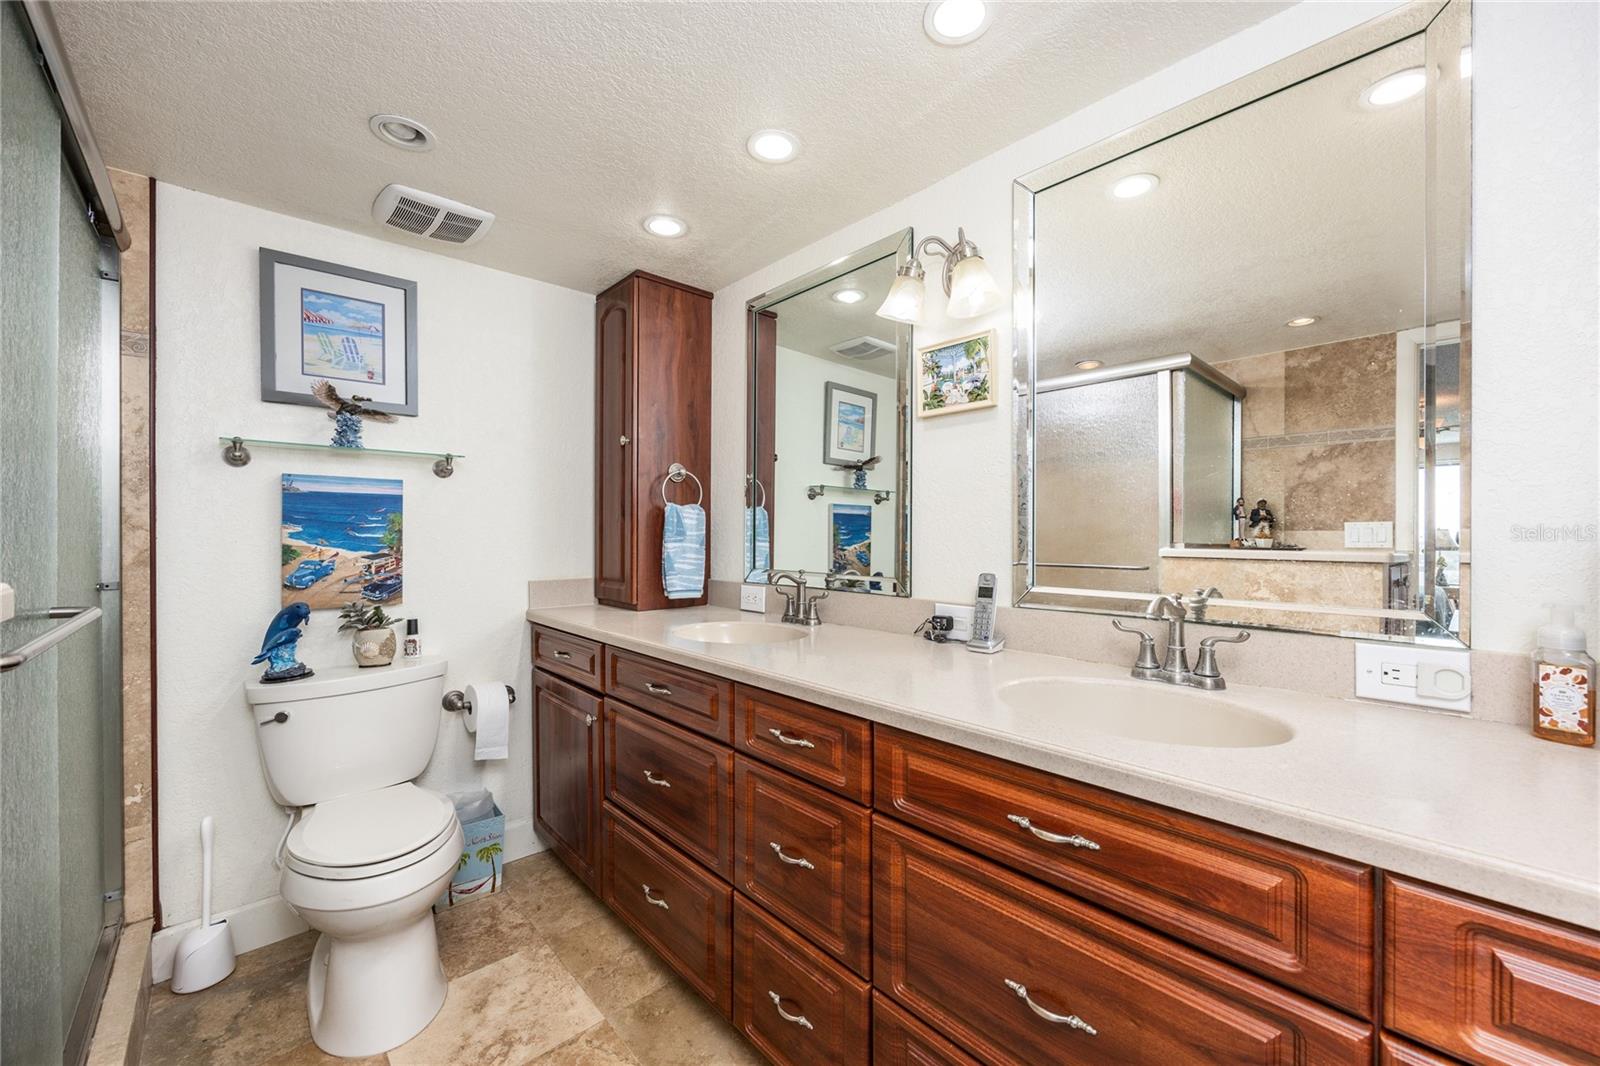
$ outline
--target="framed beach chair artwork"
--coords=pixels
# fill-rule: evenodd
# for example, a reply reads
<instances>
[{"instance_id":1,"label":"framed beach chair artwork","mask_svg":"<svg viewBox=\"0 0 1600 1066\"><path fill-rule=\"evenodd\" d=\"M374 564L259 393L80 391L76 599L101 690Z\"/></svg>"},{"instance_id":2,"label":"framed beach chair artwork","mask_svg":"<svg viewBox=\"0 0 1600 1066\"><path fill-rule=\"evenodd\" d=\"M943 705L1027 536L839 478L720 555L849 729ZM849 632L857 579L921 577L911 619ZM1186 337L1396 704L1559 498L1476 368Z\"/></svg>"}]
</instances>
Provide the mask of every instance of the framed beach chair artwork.
<instances>
[{"instance_id":1,"label":"framed beach chair artwork","mask_svg":"<svg viewBox=\"0 0 1600 1066\"><path fill-rule=\"evenodd\" d=\"M397 415L417 415L417 286L416 282L264 248L259 251L261 319L261 377L263 401L319 406L309 389L319 380L329 381L344 395L359 399L366 407Z\"/></svg>"}]
</instances>

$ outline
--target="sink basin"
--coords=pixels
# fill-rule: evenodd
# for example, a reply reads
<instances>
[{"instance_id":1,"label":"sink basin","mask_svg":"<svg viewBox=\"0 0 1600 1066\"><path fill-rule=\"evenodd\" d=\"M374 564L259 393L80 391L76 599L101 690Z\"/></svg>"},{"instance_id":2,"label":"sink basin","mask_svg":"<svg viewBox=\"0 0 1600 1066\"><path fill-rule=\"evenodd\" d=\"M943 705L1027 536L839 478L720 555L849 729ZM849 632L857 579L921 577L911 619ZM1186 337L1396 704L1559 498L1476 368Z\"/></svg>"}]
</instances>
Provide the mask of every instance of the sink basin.
<instances>
[{"instance_id":1,"label":"sink basin","mask_svg":"<svg viewBox=\"0 0 1600 1066\"><path fill-rule=\"evenodd\" d=\"M1294 737L1294 730L1283 722L1217 696L1152 682L1122 682L1075 678L1038 678L1008 683L998 690L1001 701L1015 710L1042 715L1066 730L1084 730L1147 742L1204 747L1262 747L1282 744Z\"/></svg>"},{"instance_id":2,"label":"sink basin","mask_svg":"<svg viewBox=\"0 0 1600 1066\"><path fill-rule=\"evenodd\" d=\"M794 626L761 622L734 621L730 622L707 622L682 625L669 630L669 635L683 639L705 643L749 645L786 642L806 638L808 630Z\"/></svg>"}]
</instances>

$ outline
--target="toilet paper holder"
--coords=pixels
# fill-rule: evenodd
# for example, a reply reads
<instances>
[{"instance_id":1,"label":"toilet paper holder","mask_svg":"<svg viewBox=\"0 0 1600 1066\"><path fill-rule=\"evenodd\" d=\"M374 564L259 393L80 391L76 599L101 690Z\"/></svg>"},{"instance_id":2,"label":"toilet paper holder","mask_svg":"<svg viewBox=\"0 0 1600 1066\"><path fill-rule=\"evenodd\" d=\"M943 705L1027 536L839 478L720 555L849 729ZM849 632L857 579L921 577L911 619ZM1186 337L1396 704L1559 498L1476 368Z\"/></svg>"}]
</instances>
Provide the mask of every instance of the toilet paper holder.
<instances>
[{"instance_id":1,"label":"toilet paper holder","mask_svg":"<svg viewBox=\"0 0 1600 1066\"><path fill-rule=\"evenodd\" d=\"M442 700L442 706L444 710L455 713L471 710L471 705L462 690L452 690L445 693ZM514 705L516 701L516 695L513 686L505 685L509 704Z\"/></svg>"}]
</instances>

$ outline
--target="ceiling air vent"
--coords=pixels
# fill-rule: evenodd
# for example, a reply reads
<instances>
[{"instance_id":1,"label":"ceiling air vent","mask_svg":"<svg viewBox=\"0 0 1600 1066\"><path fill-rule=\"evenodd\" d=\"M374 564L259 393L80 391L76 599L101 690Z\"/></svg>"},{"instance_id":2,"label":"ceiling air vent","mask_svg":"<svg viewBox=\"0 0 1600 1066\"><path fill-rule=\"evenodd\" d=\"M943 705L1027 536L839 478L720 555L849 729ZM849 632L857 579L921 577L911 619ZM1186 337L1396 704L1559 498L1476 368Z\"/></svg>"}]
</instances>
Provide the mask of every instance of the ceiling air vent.
<instances>
[{"instance_id":1,"label":"ceiling air vent","mask_svg":"<svg viewBox=\"0 0 1600 1066\"><path fill-rule=\"evenodd\" d=\"M373 204L373 218L380 224L434 240L463 246L473 244L485 234L495 219L493 214L441 196L398 184L391 184L382 190Z\"/></svg>"},{"instance_id":2,"label":"ceiling air vent","mask_svg":"<svg viewBox=\"0 0 1600 1066\"><path fill-rule=\"evenodd\" d=\"M830 346L830 350L843 357L856 360L867 359L887 354L893 354L896 350L896 344L876 338L863 336Z\"/></svg>"}]
</instances>

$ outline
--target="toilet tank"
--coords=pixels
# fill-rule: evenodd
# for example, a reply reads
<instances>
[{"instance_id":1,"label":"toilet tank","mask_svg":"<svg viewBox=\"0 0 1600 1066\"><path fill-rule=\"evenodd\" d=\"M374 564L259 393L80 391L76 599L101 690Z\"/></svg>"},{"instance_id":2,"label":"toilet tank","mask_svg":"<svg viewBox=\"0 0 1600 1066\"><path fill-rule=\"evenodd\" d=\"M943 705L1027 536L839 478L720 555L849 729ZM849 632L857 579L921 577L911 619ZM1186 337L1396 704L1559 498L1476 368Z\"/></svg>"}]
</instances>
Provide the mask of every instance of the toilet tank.
<instances>
[{"instance_id":1,"label":"toilet tank","mask_svg":"<svg viewBox=\"0 0 1600 1066\"><path fill-rule=\"evenodd\" d=\"M343 795L373 790L416 779L426 767L434 750L439 727L446 660L439 656L400 660L387 667L319 667L311 678L266 685L253 676L245 685L268 788L279 804L300 807Z\"/></svg>"}]
</instances>

